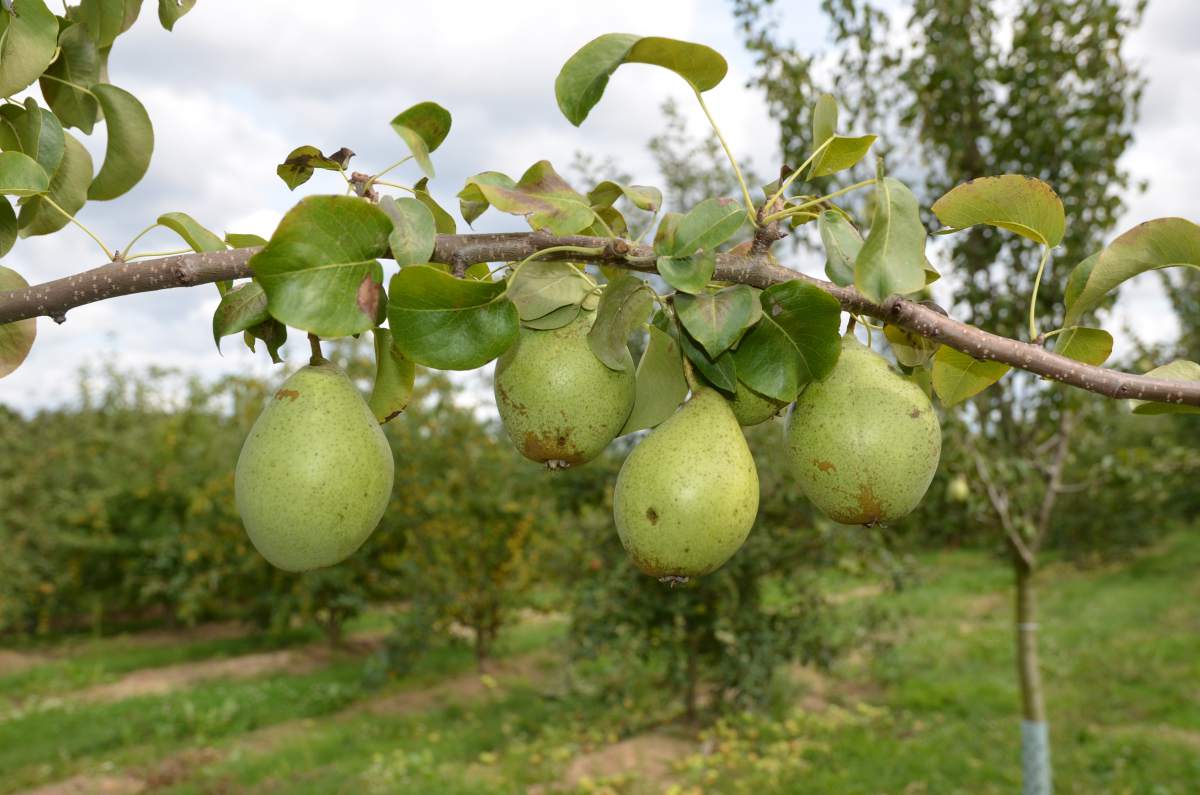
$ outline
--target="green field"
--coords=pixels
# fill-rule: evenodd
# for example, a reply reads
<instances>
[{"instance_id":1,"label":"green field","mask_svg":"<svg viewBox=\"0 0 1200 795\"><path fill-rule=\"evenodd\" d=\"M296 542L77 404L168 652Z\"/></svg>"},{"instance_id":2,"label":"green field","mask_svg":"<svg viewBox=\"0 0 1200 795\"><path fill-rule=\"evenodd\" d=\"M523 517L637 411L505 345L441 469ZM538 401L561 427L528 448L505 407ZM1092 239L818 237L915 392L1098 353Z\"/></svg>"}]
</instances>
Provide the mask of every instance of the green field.
<instances>
[{"instance_id":1,"label":"green field","mask_svg":"<svg viewBox=\"0 0 1200 795\"><path fill-rule=\"evenodd\" d=\"M216 793L520 793L528 792L691 793L1011 793L1018 790L1016 693L1012 669L1008 568L1001 559L964 551L920 557L914 584L901 593L881 592L868 581L838 581L843 610L858 610L872 600L887 600L898 615L885 646L866 647L822 673L807 668L781 672L775 708L689 726L656 686L654 673L625 660L597 660L568 673L562 655L565 626L559 618L532 619L507 634L492 672L480 677L467 647L448 645L433 650L412 674L375 689L367 686L362 672L381 621L372 615L353 628L348 647L333 652L304 631L273 640L251 638L234 627L203 627L192 633L157 633L59 642L0 651L0 792ZM1200 792L1200 533L1179 534L1123 563L1084 569L1050 563L1043 576L1043 654L1059 793L1171 795Z\"/></svg>"}]
</instances>

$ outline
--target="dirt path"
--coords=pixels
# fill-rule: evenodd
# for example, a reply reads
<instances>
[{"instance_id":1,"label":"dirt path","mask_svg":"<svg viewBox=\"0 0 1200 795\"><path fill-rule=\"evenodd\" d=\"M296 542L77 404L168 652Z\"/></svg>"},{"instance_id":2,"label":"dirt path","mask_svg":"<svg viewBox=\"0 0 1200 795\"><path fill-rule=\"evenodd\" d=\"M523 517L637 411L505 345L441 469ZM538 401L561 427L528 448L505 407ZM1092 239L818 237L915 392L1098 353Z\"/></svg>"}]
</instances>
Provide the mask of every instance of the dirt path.
<instances>
[{"instance_id":1,"label":"dirt path","mask_svg":"<svg viewBox=\"0 0 1200 795\"><path fill-rule=\"evenodd\" d=\"M633 737L579 756L570 763L559 785L563 789L576 788L586 777L595 780L631 774L641 791L658 792L671 783L674 763L698 751L699 747L695 742L658 731Z\"/></svg>"}]
</instances>

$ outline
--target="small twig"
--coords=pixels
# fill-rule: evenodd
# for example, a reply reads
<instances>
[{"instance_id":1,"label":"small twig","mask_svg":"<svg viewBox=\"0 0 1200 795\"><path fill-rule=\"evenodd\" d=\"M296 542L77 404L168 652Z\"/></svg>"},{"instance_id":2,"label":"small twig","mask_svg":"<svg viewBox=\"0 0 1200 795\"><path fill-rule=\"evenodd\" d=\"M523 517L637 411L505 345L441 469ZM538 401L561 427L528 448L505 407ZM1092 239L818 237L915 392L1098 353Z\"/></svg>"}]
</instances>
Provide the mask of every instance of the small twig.
<instances>
[{"instance_id":1,"label":"small twig","mask_svg":"<svg viewBox=\"0 0 1200 795\"><path fill-rule=\"evenodd\" d=\"M318 366L328 361L324 356L320 344L320 339L314 333L308 333L307 337L310 345L311 354L309 362L311 366Z\"/></svg>"}]
</instances>

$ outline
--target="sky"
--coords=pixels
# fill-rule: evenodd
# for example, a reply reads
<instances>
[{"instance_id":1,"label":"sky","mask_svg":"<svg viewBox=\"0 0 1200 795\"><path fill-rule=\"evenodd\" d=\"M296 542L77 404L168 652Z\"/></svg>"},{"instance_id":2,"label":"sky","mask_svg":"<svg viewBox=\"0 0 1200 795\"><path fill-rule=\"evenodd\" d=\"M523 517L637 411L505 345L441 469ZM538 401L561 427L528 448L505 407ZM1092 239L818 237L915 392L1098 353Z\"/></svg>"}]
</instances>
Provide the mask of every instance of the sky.
<instances>
[{"instance_id":1,"label":"sky","mask_svg":"<svg viewBox=\"0 0 1200 795\"><path fill-rule=\"evenodd\" d=\"M183 210L214 231L270 234L282 214L306 193L343 192L338 175L322 172L293 194L273 171L292 148L309 143L329 152L346 145L358 154L351 164L357 171L376 171L407 153L387 122L417 101L435 100L453 113L454 129L434 157L438 172L430 187L443 206L458 213L454 195L468 175L494 169L518 177L531 163L546 157L566 175L576 150L611 158L643 185L660 182L645 144L664 124L659 106L669 96L690 110L694 101L678 77L652 67L626 67L616 73L603 99L580 129L570 126L554 104L553 81L563 61L583 43L606 31L661 35L707 43L728 57L731 73L705 97L735 152L766 170L777 160L774 130L760 94L745 87L753 65L738 40L724 0L613 0L589 7L587 14L564 13L570 4L546 1L414 3L344 0L336 4L287 0L204 0L169 33L160 28L151 3L132 30L117 41L110 60L110 81L132 92L144 103L154 124L156 143L149 173L131 192L115 201L88 203L78 217L115 249L162 213ZM211 316L218 298L215 288L204 286L118 298L73 309L62 326L40 318L37 343L23 366L0 382L0 403L27 412L73 401L80 368L111 363L125 369L164 365L206 377L235 372L282 376L262 351L253 355L231 336L218 354L211 339ZM1194 179L1200 172L1199 123L1200 81L1200 53L1193 36L1200 27L1200 4L1190 0L1152 0L1143 25L1126 45L1149 79L1134 143L1123 164L1150 189L1129 199L1119 230L1164 214L1198 218ZM20 240L3 262L34 284L103 264L99 249L82 232L70 227L51 236ZM1177 329L1157 279L1149 276L1128 285L1107 328L1127 327L1145 342L1170 340ZM791 0L785 16L786 34L814 54L829 50L815 0ZM521 229L521 220L492 211L475 224L478 230ZM136 247L146 252L181 248L179 239L160 229ZM83 139L99 165L104 149L103 127ZM296 332L283 351L299 364L308 348ZM799 256L788 264L819 274L820 260ZM419 177L411 163L394 175L408 184ZM1118 333L1117 356L1133 344L1128 334ZM693 132L702 131L703 116L688 110Z\"/></svg>"}]
</instances>

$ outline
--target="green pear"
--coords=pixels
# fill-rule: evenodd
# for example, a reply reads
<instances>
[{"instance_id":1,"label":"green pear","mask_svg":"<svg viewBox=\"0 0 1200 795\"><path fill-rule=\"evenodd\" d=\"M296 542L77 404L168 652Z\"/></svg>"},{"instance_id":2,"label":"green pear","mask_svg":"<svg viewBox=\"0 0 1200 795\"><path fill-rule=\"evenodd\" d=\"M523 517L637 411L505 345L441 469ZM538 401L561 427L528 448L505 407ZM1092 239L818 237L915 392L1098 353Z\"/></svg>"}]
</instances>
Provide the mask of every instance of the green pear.
<instances>
[{"instance_id":1,"label":"green pear","mask_svg":"<svg viewBox=\"0 0 1200 795\"><path fill-rule=\"evenodd\" d=\"M839 360L828 378L811 384L799 396L787 421L788 466L808 499L830 518L840 523L871 525L900 518L912 511L923 498L937 469L941 450L940 424L929 398L917 385L895 373L886 361L850 335L844 336Z\"/></svg>"},{"instance_id":2,"label":"green pear","mask_svg":"<svg viewBox=\"0 0 1200 795\"><path fill-rule=\"evenodd\" d=\"M303 571L337 564L357 550L377 526L388 503L393 485L394 463L387 440L363 398L344 372L329 362L304 367L284 382L255 422L241 450L235 473L236 504L252 544L272 564L287 571Z\"/></svg>"},{"instance_id":3,"label":"green pear","mask_svg":"<svg viewBox=\"0 0 1200 795\"><path fill-rule=\"evenodd\" d=\"M748 427L757 425L776 416L788 404L760 394L738 380L734 397L729 402L734 415L742 427Z\"/></svg>"},{"instance_id":4,"label":"green pear","mask_svg":"<svg viewBox=\"0 0 1200 795\"><path fill-rule=\"evenodd\" d=\"M737 421L725 399L714 390L702 387L680 409L642 440L626 459L617 478L613 500L615 523L623 545L639 570L656 577L687 577L703 575L720 567L742 546L754 522L759 504L759 480L754 460Z\"/></svg>"},{"instance_id":5,"label":"green pear","mask_svg":"<svg viewBox=\"0 0 1200 795\"><path fill-rule=\"evenodd\" d=\"M503 425L516 447L527 459L548 464L552 468L563 468L589 461L601 453L621 429L632 411L636 390L635 370L631 355L626 351L626 370L612 371L592 353L586 337L594 321L595 312L582 311L575 320L560 328L545 330L522 328L517 342L497 360L494 377L495 400Z\"/></svg>"},{"instance_id":6,"label":"green pear","mask_svg":"<svg viewBox=\"0 0 1200 795\"><path fill-rule=\"evenodd\" d=\"M955 502L964 503L969 500L971 491L968 483L965 477L961 474L954 477L947 486L947 495L951 501Z\"/></svg>"}]
</instances>

